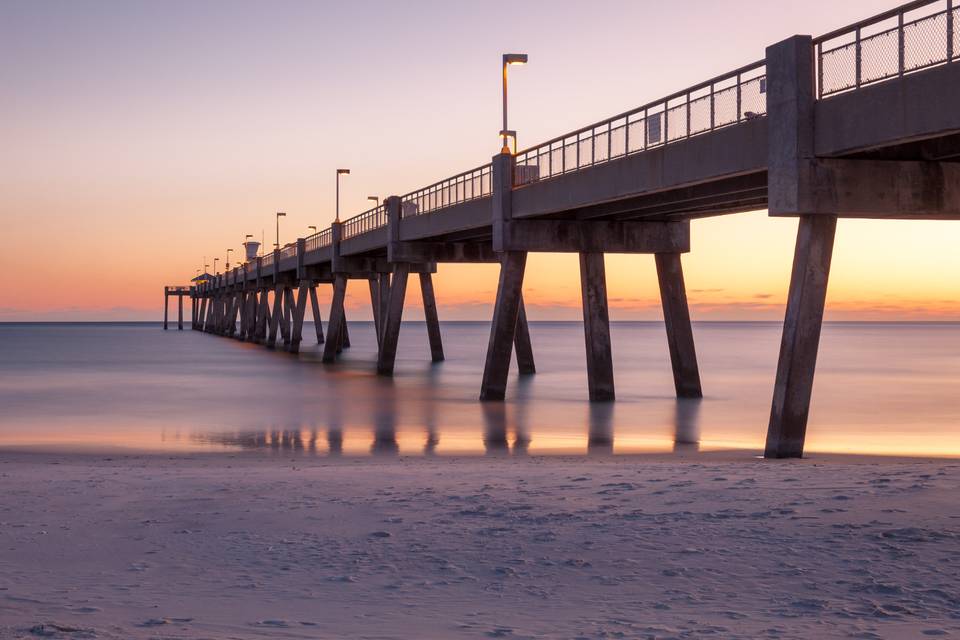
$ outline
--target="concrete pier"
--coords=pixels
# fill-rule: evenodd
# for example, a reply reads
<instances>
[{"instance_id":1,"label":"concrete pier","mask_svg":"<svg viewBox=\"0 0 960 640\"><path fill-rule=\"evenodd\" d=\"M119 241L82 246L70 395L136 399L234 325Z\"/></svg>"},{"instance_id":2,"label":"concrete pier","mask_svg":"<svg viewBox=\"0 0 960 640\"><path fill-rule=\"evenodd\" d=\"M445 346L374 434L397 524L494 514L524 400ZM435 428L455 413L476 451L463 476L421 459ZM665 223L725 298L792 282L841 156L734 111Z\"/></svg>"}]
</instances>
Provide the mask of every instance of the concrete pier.
<instances>
[{"instance_id":1,"label":"concrete pier","mask_svg":"<svg viewBox=\"0 0 960 640\"><path fill-rule=\"evenodd\" d=\"M765 451L767 457L795 457L803 454L836 223L841 218L960 220L960 52L956 51L956 4L938 7L920 0L815 38L799 34L767 48L762 58L678 92L513 154L499 153L489 162L401 196L389 195L381 204L289 246L199 284L191 296L194 329L231 336L240 313L240 336L275 348L278 334L292 352L301 348L303 312L309 295L325 363L349 344L343 301L348 280L366 280L378 342L377 371L385 376L393 373L408 275L419 275L432 361L444 359L432 274L448 263L498 263L500 271L480 391L482 401L503 401L514 350L520 375L536 371L522 292L528 254L561 251L579 254L589 398L607 402L616 396L604 262L609 253L654 254L675 391L681 400L703 396L681 258L691 247L691 219L767 209L770 215L800 219ZM315 286L334 285L325 343ZM169 326L168 294L165 287L164 328ZM909 35L926 33L922 42Z\"/></svg>"}]
</instances>

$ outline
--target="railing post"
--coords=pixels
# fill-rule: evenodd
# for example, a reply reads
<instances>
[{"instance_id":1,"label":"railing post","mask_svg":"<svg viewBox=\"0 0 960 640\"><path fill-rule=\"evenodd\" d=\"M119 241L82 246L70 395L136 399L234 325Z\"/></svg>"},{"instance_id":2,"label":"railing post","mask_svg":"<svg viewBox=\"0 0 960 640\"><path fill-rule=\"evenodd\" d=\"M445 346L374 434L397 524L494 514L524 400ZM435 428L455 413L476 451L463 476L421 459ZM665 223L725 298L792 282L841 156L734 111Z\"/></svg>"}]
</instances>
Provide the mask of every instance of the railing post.
<instances>
[{"instance_id":1,"label":"railing post","mask_svg":"<svg viewBox=\"0 0 960 640\"><path fill-rule=\"evenodd\" d=\"M388 262L394 262L396 253L399 247L400 237L399 230L402 212L402 205L401 198L397 196L388 196L384 201L387 218L387 258ZM380 295L386 295L385 292Z\"/></svg>"},{"instance_id":2,"label":"railing post","mask_svg":"<svg viewBox=\"0 0 960 640\"><path fill-rule=\"evenodd\" d=\"M343 222L333 222L330 227L331 231L331 270L334 274L341 270L340 244L341 244Z\"/></svg>"},{"instance_id":3,"label":"railing post","mask_svg":"<svg viewBox=\"0 0 960 640\"><path fill-rule=\"evenodd\" d=\"M954 18L954 0L948 0L947 5L947 60L948 62L952 61L955 55L954 46L955 21Z\"/></svg>"},{"instance_id":4,"label":"railing post","mask_svg":"<svg viewBox=\"0 0 960 640\"><path fill-rule=\"evenodd\" d=\"M691 94L688 92L686 95L686 135L685 137L689 138L691 134L690 132L691 128Z\"/></svg>"},{"instance_id":5,"label":"railing post","mask_svg":"<svg viewBox=\"0 0 960 640\"><path fill-rule=\"evenodd\" d=\"M904 15L901 11L898 16L898 76L902 78L905 72L905 45L904 22Z\"/></svg>"},{"instance_id":6,"label":"railing post","mask_svg":"<svg viewBox=\"0 0 960 640\"><path fill-rule=\"evenodd\" d=\"M817 95L818 99L822 99L823 95L823 44L822 41L817 43L816 63L817 65Z\"/></svg>"},{"instance_id":7,"label":"railing post","mask_svg":"<svg viewBox=\"0 0 960 640\"><path fill-rule=\"evenodd\" d=\"M514 167L514 157L508 153L502 153L493 157L492 166L492 240L493 250L498 252L507 250L509 246L509 224L512 218L512 191Z\"/></svg>"},{"instance_id":8,"label":"railing post","mask_svg":"<svg viewBox=\"0 0 960 640\"><path fill-rule=\"evenodd\" d=\"M855 32L855 86L857 89L861 88L862 80L862 66L861 43L861 29L859 26Z\"/></svg>"},{"instance_id":9,"label":"railing post","mask_svg":"<svg viewBox=\"0 0 960 640\"><path fill-rule=\"evenodd\" d=\"M710 129L711 131L715 129L715 85L711 84L710 91Z\"/></svg>"},{"instance_id":10,"label":"railing post","mask_svg":"<svg viewBox=\"0 0 960 640\"><path fill-rule=\"evenodd\" d=\"M306 242L305 238L298 238L296 246L297 264L297 281L305 279L306 276L305 271L304 259L306 251Z\"/></svg>"},{"instance_id":11,"label":"railing post","mask_svg":"<svg viewBox=\"0 0 960 640\"><path fill-rule=\"evenodd\" d=\"M742 75L737 73L736 86L736 109L737 113L736 122L740 122L742 118Z\"/></svg>"}]
</instances>

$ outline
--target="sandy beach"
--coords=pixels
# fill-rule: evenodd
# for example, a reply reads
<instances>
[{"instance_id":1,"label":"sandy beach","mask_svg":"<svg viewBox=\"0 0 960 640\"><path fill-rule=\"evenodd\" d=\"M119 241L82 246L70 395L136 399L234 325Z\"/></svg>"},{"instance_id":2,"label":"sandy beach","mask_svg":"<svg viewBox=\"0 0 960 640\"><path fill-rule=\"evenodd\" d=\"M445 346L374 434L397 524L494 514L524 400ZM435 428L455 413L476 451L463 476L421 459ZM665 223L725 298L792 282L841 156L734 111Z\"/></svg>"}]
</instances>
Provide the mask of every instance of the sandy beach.
<instances>
[{"instance_id":1,"label":"sandy beach","mask_svg":"<svg viewBox=\"0 0 960 640\"><path fill-rule=\"evenodd\" d=\"M7 451L0 458L0 638L700 638L911 638L960 635L960 461L819 456L796 462L763 462L745 454L700 455L695 458L636 456L601 458L531 457L309 458L285 455L98 455Z\"/></svg>"}]
</instances>

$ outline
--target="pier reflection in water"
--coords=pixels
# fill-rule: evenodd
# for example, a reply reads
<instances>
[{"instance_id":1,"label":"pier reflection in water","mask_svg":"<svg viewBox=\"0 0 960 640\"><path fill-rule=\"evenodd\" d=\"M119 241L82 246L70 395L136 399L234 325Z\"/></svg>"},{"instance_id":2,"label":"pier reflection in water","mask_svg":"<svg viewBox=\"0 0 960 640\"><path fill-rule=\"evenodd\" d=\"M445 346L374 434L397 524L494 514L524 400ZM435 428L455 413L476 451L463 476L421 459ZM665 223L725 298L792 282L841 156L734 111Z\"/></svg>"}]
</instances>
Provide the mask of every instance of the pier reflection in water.
<instances>
[{"instance_id":1,"label":"pier reflection in water","mask_svg":"<svg viewBox=\"0 0 960 640\"><path fill-rule=\"evenodd\" d=\"M581 323L532 323L538 373L527 377L511 376L506 403L481 403L477 398L489 326L485 323L443 323L447 361L431 365L425 325L405 322L394 378L383 378L370 371L376 356L376 338L371 323L352 322L350 347L335 366L323 366L316 345L308 345L296 356L193 332L162 332L154 325L0 325L0 446L129 447L150 450L254 451L287 455L482 455L513 456L546 454L601 455L647 452L687 455L727 448L759 450L763 447L781 328L777 323L724 323L694 324L706 397L701 401L676 401L662 323L614 323L611 327L618 395L615 404L587 402ZM954 380L960 379L960 325L828 324L824 329L815 402L809 428L808 451L960 455L960 409ZM932 380L929 370L947 373Z\"/></svg>"}]
</instances>

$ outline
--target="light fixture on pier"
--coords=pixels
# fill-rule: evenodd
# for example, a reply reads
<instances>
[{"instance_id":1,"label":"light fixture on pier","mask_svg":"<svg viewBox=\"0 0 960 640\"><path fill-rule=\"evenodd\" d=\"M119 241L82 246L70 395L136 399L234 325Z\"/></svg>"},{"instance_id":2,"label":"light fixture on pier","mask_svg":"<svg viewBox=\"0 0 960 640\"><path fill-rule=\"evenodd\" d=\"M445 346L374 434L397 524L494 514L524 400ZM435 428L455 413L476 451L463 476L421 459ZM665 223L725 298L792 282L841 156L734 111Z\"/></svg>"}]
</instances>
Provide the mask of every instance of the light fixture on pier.
<instances>
[{"instance_id":1,"label":"light fixture on pier","mask_svg":"<svg viewBox=\"0 0 960 640\"><path fill-rule=\"evenodd\" d=\"M511 65L526 64L528 61L528 54L509 53L502 56L502 90L503 112L503 125L500 134L502 141L502 146L501 153L510 153L509 140L512 134L514 141L514 151L516 148L516 133L509 130L508 123L508 93L507 68Z\"/></svg>"},{"instance_id":2,"label":"light fixture on pier","mask_svg":"<svg viewBox=\"0 0 960 640\"><path fill-rule=\"evenodd\" d=\"M226 250L227 254L225 268L225 270L229 271L230 269L230 255L233 250L231 247Z\"/></svg>"},{"instance_id":3,"label":"light fixture on pier","mask_svg":"<svg viewBox=\"0 0 960 640\"><path fill-rule=\"evenodd\" d=\"M335 220L338 224L340 222L339 213L339 202L340 180L340 175L350 174L350 169L336 169L336 199Z\"/></svg>"},{"instance_id":4,"label":"light fixture on pier","mask_svg":"<svg viewBox=\"0 0 960 640\"><path fill-rule=\"evenodd\" d=\"M283 212L276 212L276 239L275 248L278 249L280 248L279 237L279 221L280 217L285 217L287 213Z\"/></svg>"},{"instance_id":5,"label":"light fixture on pier","mask_svg":"<svg viewBox=\"0 0 960 640\"><path fill-rule=\"evenodd\" d=\"M310 230L314 233L310 234L312 235L317 233L317 227L314 225L309 225L308 228Z\"/></svg>"},{"instance_id":6,"label":"light fixture on pier","mask_svg":"<svg viewBox=\"0 0 960 640\"><path fill-rule=\"evenodd\" d=\"M377 196L368 196L366 200L374 202L374 207L379 206L380 200L381 199Z\"/></svg>"},{"instance_id":7,"label":"light fixture on pier","mask_svg":"<svg viewBox=\"0 0 960 640\"><path fill-rule=\"evenodd\" d=\"M220 259L215 257L214 260L214 268L215 274L213 275L219 275L218 271L217 270L217 263L219 260Z\"/></svg>"}]
</instances>

